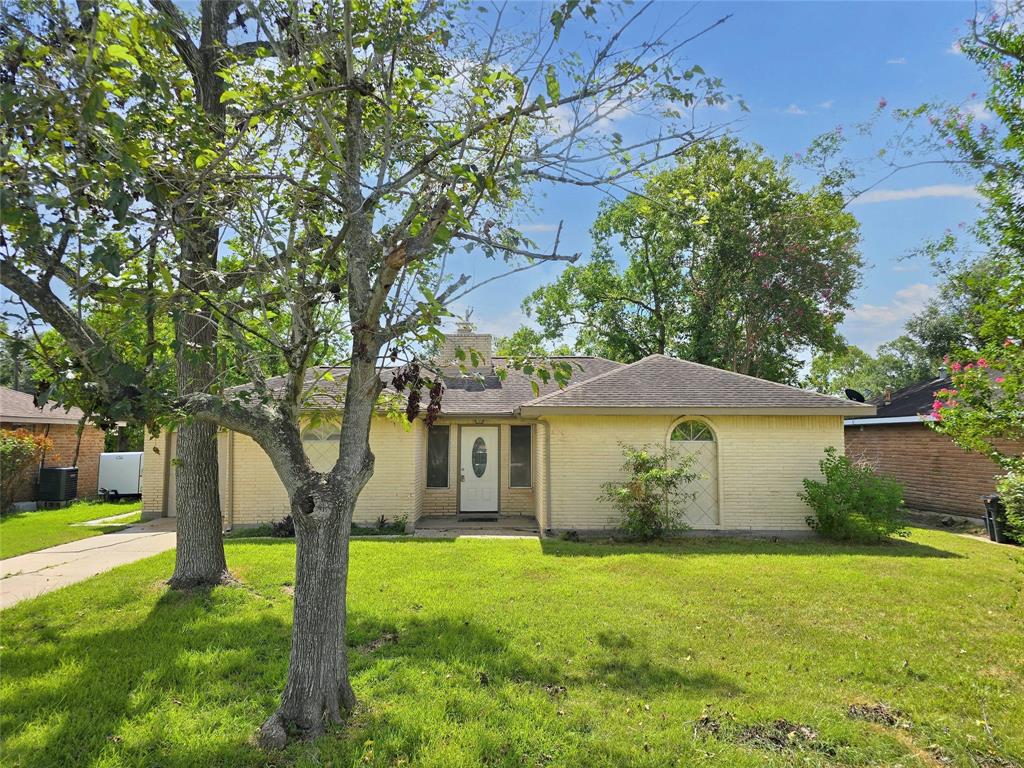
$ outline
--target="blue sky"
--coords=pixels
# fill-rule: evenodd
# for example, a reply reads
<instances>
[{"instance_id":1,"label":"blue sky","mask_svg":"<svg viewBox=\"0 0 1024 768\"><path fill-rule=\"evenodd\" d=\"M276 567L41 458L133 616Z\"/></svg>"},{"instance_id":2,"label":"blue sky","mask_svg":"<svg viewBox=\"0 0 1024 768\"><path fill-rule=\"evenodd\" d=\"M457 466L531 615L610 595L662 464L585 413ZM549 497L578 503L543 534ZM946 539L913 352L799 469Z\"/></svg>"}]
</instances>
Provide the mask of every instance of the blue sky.
<instances>
[{"instance_id":1,"label":"blue sky","mask_svg":"<svg viewBox=\"0 0 1024 768\"><path fill-rule=\"evenodd\" d=\"M816 136L839 125L849 126L870 119L883 97L891 107L914 106L924 101L980 102L985 84L978 70L953 45L973 11L973 3L881 2L713 2L700 5L665 1L651 11L647 29L656 28L691 9L687 32L724 14L733 14L727 23L689 47L688 59L724 79L727 91L744 96L750 111L744 114L735 108L709 117L734 122L733 131L744 141L760 143L775 157L800 152ZM842 331L850 341L870 350L901 333L903 322L931 296L939 279L925 258L906 260L906 254L927 240L978 216L971 182L942 166L899 172L850 208L862 226L862 253L868 268ZM538 191L537 210L527 230L540 245L550 247L555 226L563 220L562 251L590 253L589 228L603 194L578 188L548 187ZM562 265L550 264L497 281L471 294L459 308L473 307L473 319L481 330L505 335L526 321L519 305L528 292L558 275ZM893 133L894 123L881 121L874 136L851 140L850 156L867 157ZM474 263L477 279L497 272L494 265ZM869 182L886 172L880 165L866 170ZM562 39L566 46L587 44L570 35ZM617 127L629 138L629 127Z\"/></svg>"}]
</instances>

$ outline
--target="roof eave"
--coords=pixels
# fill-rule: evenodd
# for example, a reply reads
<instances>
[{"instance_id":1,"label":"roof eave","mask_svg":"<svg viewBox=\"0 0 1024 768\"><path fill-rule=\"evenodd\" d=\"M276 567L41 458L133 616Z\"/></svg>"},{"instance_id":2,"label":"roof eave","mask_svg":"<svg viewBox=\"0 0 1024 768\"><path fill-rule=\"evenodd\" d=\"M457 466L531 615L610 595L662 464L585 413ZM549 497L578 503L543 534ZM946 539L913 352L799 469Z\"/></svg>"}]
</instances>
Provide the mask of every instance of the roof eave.
<instances>
[{"instance_id":1,"label":"roof eave","mask_svg":"<svg viewBox=\"0 0 1024 768\"><path fill-rule=\"evenodd\" d=\"M844 422L846 426L870 426L894 424L908 424L915 423L924 424L937 420L929 414L920 414L920 415L889 417L882 416L878 417L856 418L848 419Z\"/></svg>"},{"instance_id":2,"label":"roof eave","mask_svg":"<svg viewBox=\"0 0 1024 768\"><path fill-rule=\"evenodd\" d=\"M566 415L709 415L767 415L784 416L793 415L806 416L810 415L825 416L856 416L865 417L873 415L877 409L872 405L851 403L850 405L835 405L800 407L777 407L711 406L650 407L636 406L558 406L524 405L517 410L519 414L525 416Z\"/></svg>"},{"instance_id":3,"label":"roof eave","mask_svg":"<svg viewBox=\"0 0 1024 768\"><path fill-rule=\"evenodd\" d=\"M22 415L0 415L0 423L7 424L46 424L77 425L81 419L72 417L36 415L32 416Z\"/></svg>"}]
</instances>

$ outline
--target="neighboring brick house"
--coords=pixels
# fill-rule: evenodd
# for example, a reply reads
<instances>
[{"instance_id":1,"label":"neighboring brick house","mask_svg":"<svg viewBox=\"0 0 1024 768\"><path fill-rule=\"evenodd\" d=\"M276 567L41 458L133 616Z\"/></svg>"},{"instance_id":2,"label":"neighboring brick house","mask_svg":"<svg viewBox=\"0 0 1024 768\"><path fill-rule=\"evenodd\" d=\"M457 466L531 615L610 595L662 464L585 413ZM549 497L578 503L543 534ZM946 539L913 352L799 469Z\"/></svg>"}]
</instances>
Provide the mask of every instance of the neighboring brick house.
<instances>
[{"instance_id":1,"label":"neighboring brick house","mask_svg":"<svg viewBox=\"0 0 1024 768\"><path fill-rule=\"evenodd\" d=\"M376 458L374 474L359 497L354 517L360 525L403 516L412 527L433 517L531 517L539 530L607 530L619 522L616 509L601 497L603 483L623 476L623 444L665 446L693 456L701 476L690 488L696 496L683 502L682 517L695 529L726 531L806 531L807 506L798 498L805 477L821 477L818 464L828 446L843 450L843 417L874 414L874 407L655 354L629 365L595 357L565 357L573 376L564 390L551 381L534 390L529 378L492 353L492 338L464 326L445 340L436 363L446 373L440 418L429 428L422 417L409 424L398 424L382 416L373 418L369 444ZM290 514L289 495L266 454L248 435L223 430L218 435L221 502L225 527L271 521ZM312 465L327 470L335 461L338 449L337 405L345 386L346 369L308 371L309 406L329 412L302 435ZM166 433L146 440L143 476L143 511L146 518L175 514L175 435ZM475 352L476 369L464 376L452 363L458 350ZM380 371L385 384L391 381L392 371ZM269 387L282 386L282 379L270 379Z\"/></svg>"},{"instance_id":2,"label":"neighboring brick house","mask_svg":"<svg viewBox=\"0 0 1024 768\"><path fill-rule=\"evenodd\" d=\"M948 377L921 382L872 400L877 408L876 415L850 419L845 422L846 455L867 460L881 473L896 478L904 485L904 499L907 507L933 512L978 517L983 515L981 496L994 493L996 476L1000 473L999 467L988 457L960 449L946 436L931 429L928 424L935 392L952 384ZM1002 445L1016 453L1021 453L1023 446Z\"/></svg>"},{"instance_id":3,"label":"neighboring brick house","mask_svg":"<svg viewBox=\"0 0 1024 768\"><path fill-rule=\"evenodd\" d=\"M80 409L73 407L66 409L58 405L49 405L43 408L36 407L32 395L0 386L0 428L12 430L22 428L28 431L44 435L53 441L54 448L44 456L43 467L72 466L78 446L78 493L79 498L95 496L97 491L99 460L104 448L104 432L93 424L86 424L82 431L80 445L78 438L79 424L84 414ZM35 499L37 468L27 478L15 501L30 501Z\"/></svg>"}]
</instances>

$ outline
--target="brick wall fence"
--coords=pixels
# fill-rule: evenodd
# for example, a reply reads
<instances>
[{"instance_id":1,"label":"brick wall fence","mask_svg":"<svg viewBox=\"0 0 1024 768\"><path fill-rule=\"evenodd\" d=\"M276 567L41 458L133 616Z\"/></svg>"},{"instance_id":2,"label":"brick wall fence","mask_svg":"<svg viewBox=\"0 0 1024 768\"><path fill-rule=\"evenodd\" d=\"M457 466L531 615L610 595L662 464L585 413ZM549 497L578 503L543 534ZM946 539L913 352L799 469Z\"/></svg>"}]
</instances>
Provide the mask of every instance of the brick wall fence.
<instances>
[{"instance_id":1,"label":"brick wall fence","mask_svg":"<svg viewBox=\"0 0 1024 768\"><path fill-rule=\"evenodd\" d=\"M848 425L845 430L846 454L853 459L862 458L870 462L880 473L894 477L904 485L904 497L907 507L946 514L982 517L983 507L980 497L994 492L995 478L1001 471L993 461L981 454L964 452L947 437L933 431L924 424ZM1015 452L1020 453L1024 446L1018 446Z\"/></svg>"},{"instance_id":2,"label":"brick wall fence","mask_svg":"<svg viewBox=\"0 0 1024 768\"><path fill-rule=\"evenodd\" d=\"M53 441L54 447L45 457L43 467L70 466L74 458L77 438L77 424L13 424L3 423L2 428L11 430L22 428L34 433L43 434ZM97 495L99 459L104 447L104 431L92 425L87 425L83 431L78 460L79 469L77 495L80 499ZM34 466L30 471L15 498L16 502L34 500L37 470Z\"/></svg>"}]
</instances>

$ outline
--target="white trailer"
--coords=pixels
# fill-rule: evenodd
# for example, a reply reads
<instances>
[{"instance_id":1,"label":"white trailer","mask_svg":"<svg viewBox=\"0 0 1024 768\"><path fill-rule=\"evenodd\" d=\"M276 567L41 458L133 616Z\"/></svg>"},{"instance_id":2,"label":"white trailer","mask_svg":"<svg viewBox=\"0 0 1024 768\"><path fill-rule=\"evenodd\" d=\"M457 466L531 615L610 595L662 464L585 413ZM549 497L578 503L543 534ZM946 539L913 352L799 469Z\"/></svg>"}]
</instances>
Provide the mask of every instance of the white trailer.
<instances>
[{"instance_id":1,"label":"white trailer","mask_svg":"<svg viewBox=\"0 0 1024 768\"><path fill-rule=\"evenodd\" d=\"M102 453L100 457L98 482L99 494L115 500L119 497L141 495L142 482L143 452L119 452L117 453Z\"/></svg>"}]
</instances>

